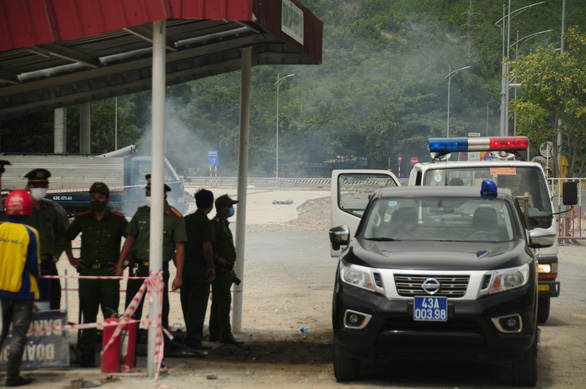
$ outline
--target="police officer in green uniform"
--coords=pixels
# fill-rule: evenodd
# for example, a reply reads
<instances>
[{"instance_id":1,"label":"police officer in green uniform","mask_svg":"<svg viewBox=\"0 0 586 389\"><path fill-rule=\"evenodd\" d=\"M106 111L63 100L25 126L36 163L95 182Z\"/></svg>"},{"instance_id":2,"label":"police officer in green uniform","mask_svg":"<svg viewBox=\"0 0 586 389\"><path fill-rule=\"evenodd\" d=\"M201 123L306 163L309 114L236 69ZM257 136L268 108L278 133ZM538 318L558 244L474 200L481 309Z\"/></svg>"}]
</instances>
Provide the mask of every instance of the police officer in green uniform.
<instances>
[{"instance_id":1,"label":"police officer in green uniform","mask_svg":"<svg viewBox=\"0 0 586 389\"><path fill-rule=\"evenodd\" d=\"M216 198L215 205L217 213L213 220L213 224L215 233L215 241L213 245L213 250L215 261L215 270L216 276L212 284L212 305L210 314L209 329L209 341L219 341L226 344L230 344L239 345L244 343L234 337L231 330L230 317L231 294L230 289L235 277L233 268L236 258L236 250L234 244L233 236L229 226L228 218L234 215L234 209L233 205L238 203L226 194Z\"/></svg>"},{"instance_id":2,"label":"police officer in green uniform","mask_svg":"<svg viewBox=\"0 0 586 389\"><path fill-rule=\"evenodd\" d=\"M187 330L186 334L185 345L195 350L208 350L212 348L202 344L203 330L211 284L215 277L215 269L213 253L213 244L215 237L213 226L207 215L213 210L214 201L213 192L202 188L195 195L197 210L192 214L185 216L185 223L188 240L185 246L185 259L181 292L181 303Z\"/></svg>"},{"instance_id":3,"label":"police officer in green uniform","mask_svg":"<svg viewBox=\"0 0 586 389\"><path fill-rule=\"evenodd\" d=\"M31 171L24 176L28 179L25 189L30 192L33 202L33 210L32 214L28 220L30 226L36 229L39 233L41 262L41 274L57 276L58 273L56 265L65 247L65 231L69 224L67 216L64 209L56 203L50 200L44 198L48 190L50 173L47 169L38 168ZM40 288L43 290L43 284L47 281L49 285L50 301L50 310L59 310L61 297L61 284L59 279L52 279L50 280L41 280Z\"/></svg>"},{"instance_id":4,"label":"police officer in green uniform","mask_svg":"<svg viewBox=\"0 0 586 389\"><path fill-rule=\"evenodd\" d=\"M90 188L90 211L78 213L76 217L66 232L66 252L70 263L77 269L81 276L112 276L120 253L121 238L126 236L127 221L122 213L109 210L107 206L110 200L110 192L108 186L101 182L94 182ZM83 323L96 323L98 311L101 305L103 317L107 318L117 316L120 296L120 284L118 280L79 279L79 290L80 306L83 311ZM97 337L97 329L87 329L82 331L81 346L81 365L85 367L94 366ZM81 250L81 256L77 258L73 256L71 241L82 233Z\"/></svg>"},{"instance_id":5,"label":"police officer in green uniform","mask_svg":"<svg viewBox=\"0 0 586 389\"><path fill-rule=\"evenodd\" d=\"M127 236L116 266L116 276L122 276L125 267L124 262L131 253L133 257L133 264L129 272L129 276L144 277L149 277L150 243L150 206L151 184L150 173L146 177L148 183L146 187L146 195L147 205L138 208L127 228ZM163 277L165 285L163 296L162 325L168 329L169 303L168 287L169 275L169 262L174 260L176 268L176 276L172 284L172 290L181 288L184 257L184 245L187 240L185 228L185 221L181 213L171 206L165 201L163 225ZM142 285L143 280L128 280L125 307L128 306ZM144 296L133 316L134 319L141 320ZM164 189L165 193L172 190L166 183Z\"/></svg>"}]
</instances>

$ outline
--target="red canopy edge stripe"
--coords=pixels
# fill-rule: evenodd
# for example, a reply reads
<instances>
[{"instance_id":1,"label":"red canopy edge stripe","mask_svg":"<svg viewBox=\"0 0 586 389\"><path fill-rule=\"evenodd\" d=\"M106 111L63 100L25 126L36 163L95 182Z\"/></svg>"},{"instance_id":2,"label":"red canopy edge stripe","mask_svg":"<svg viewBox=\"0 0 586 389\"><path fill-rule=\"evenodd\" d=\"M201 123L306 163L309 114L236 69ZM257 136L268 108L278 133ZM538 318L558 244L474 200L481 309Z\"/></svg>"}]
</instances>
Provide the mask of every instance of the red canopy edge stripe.
<instances>
[{"instance_id":1,"label":"red canopy edge stripe","mask_svg":"<svg viewBox=\"0 0 586 389\"><path fill-rule=\"evenodd\" d=\"M4 51L52 42L70 40L167 19L198 19L252 21L252 11L254 2L263 3L261 0L100 0L0 0L0 51ZM272 2L280 5L280 0Z\"/></svg>"}]
</instances>

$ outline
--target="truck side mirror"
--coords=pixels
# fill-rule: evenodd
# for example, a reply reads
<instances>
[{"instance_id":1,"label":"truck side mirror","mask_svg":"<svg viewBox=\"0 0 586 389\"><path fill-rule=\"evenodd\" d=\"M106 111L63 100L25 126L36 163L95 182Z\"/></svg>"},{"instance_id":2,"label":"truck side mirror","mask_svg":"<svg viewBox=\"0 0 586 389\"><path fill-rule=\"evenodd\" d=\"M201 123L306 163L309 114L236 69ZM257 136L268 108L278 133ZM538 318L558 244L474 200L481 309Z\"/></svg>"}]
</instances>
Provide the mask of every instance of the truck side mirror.
<instances>
[{"instance_id":1,"label":"truck side mirror","mask_svg":"<svg viewBox=\"0 0 586 389\"><path fill-rule=\"evenodd\" d=\"M577 187L577 182L566 182L564 183L563 184L563 196L562 200L564 205L575 205L578 203L577 198L578 198Z\"/></svg>"},{"instance_id":2,"label":"truck side mirror","mask_svg":"<svg viewBox=\"0 0 586 389\"><path fill-rule=\"evenodd\" d=\"M329 235L333 250L339 250L341 246L348 245L349 242L350 232L349 228L345 225L341 225L343 226L334 227L329 230Z\"/></svg>"},{"instance_id":3,"label":"truck side mirror","mask_svg":"<svg viewBox=\"0 0 586 389\"><path fill-rule=\"evenodd\" d=\"M529 246L533 248L541 248L550 247L554 244L557 237L556 233L553 233L545 229L539 228L535 228L529 232Z\"/></svg>"}]
</instances>

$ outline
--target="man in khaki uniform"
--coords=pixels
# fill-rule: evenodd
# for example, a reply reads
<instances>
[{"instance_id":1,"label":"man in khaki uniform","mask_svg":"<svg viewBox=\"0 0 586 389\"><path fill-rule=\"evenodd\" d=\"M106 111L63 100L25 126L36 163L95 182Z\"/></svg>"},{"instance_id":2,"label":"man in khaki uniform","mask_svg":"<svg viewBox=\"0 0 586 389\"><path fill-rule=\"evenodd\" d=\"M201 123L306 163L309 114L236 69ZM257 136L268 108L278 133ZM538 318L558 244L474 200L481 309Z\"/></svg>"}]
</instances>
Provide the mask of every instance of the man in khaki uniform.
<instances>
[{"instance_id":1,"label":"man in khaki uniform","mask_svg":"<svg viewBox=\"0 0 586 389\"><path fill-rule=\"evenodd\" d=\"M110 198L109 188L105 183L95 182L89 189L91 210L79 213L67 230L66 252L70 263L77 269L81 276L111 276L114 271L120 252L121 238L126 236L127 221L122 213L111 211L107 208ZM118 315L120 292L119 280L114 280L79 279L79 286L80 306L83 311L83 323L95 323L100 305L104 319ZM81 346L81 365L85 367L94 366L97 337L97 329L87 329L82 331ZM82 233L81 256L77 258L73 256L71 241Z\"/></svg>"},{"instance_id":2,"label":"man in khaki uniform","mask_svg":"<svg viewBox=\"0 0 586 389\"><path fill-rule=\"evenodd\" d=\"M68 220L64 209L56 203L50 200L44 198L48 190L50 173L47 169L38 168L31 171L24 176L28 179L25 189L30 192L33 203L33 209L32 214L28 220L29 224L38 231L40 242L41 268L41 274L57 276L58 273L56 265L65 247L65 231L68 226ZM40 280L41 293L45 283L49 283L50 297L50 310L59 310L61 297L61 284L59 279L52 279L50 280Z\"/></svg>"},{"instance_id":3,"label":"man in khaki uniform","mask_svg":"<svg viewBox=\"0 0 586 389\"><path fill-rule=\"evenodd\" d=\"M180 288L182 284L184 256L184 245L187 240L184 218L181 213L171 206L165 201L163 227L163 277L165 285L163 296L162 323L163 327L168 329L169 303L168 287L169 277L169 262L174 261L177 270L172 285L172 291ZM150 261L150 210L151 181L149 173L146 177L148 182L146 190L147 205L139 207L129 224L126 231L128 235L121 252L116 267L116 276L122 276L125 267L124 262L131 253L133 258L133 265L128 274L134 277L148 277ZM126 309L142 285L143 280L127 280ZM141 320L144 295L134 314L133 319ZM172 189L165 184L165 193Z\"/></svg>"}]
</instances>

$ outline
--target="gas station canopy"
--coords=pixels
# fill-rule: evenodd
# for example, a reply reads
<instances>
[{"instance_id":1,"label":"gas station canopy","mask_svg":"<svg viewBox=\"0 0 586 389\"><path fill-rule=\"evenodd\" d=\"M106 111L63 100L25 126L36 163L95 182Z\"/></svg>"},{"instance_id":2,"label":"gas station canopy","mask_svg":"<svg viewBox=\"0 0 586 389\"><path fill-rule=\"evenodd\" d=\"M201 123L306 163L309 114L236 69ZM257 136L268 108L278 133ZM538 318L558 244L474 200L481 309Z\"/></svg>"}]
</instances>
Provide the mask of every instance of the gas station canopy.
<instances>
[{"instance_id":1,"label":"gas station canopy","mask_svg":"<svg viewBox=\"0 0 586 389\"><path fill-rule=\"evenodd\" d=\"M150 90L152 85L152 22L166 20L166 86L241 69L241 49L248 47L252 48L252 65L320 64L322 59L322 22L296 0L104 0L96 1L74 0L0 0L0 120L40 111L49 110L116 96Z\"/></svg>"}]
</instances>

